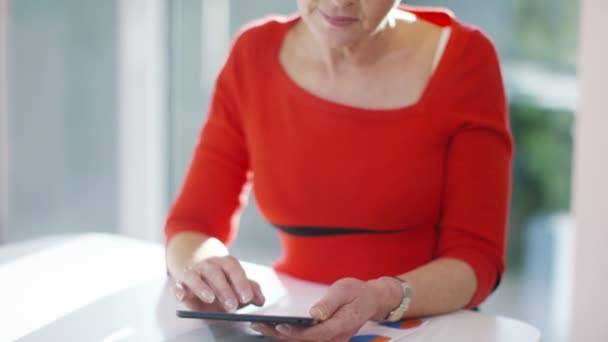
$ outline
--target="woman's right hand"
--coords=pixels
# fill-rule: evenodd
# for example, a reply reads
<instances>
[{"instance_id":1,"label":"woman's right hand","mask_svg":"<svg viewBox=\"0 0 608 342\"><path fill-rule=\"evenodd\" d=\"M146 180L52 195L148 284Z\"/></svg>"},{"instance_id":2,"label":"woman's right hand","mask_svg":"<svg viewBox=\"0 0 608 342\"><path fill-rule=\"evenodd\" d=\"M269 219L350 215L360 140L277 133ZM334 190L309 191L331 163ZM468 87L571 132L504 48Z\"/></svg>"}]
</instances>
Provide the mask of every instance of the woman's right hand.
<instances>
[{"instance_id":1,"label":"woman's right hand","mask_svg":"<svg viewBox=\"0 0 608 342\"><path fill-rule=\"evenodd\" d=\"M212 257L196 263L190 264L185 267L180 280L172 279L172 287L176 298L192 310L201 311L221 311L232 312L239 308L249 304L260 306L264 305L265 299L258 283L247 278L246 274L238 259L229 255L220 257Z\"/></svg>"}]
</instances>

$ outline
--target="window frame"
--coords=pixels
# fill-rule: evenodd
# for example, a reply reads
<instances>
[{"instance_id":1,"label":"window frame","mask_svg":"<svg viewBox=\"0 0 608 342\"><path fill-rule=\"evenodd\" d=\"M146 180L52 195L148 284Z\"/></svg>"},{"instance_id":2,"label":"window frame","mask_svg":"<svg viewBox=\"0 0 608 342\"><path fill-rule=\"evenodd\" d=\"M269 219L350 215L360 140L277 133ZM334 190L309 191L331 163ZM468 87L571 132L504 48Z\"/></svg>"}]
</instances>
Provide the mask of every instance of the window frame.
<instances>
[{"instance_id":1,"label":"window frame","mask_svg":"<svg viewBox=\"0 0 608 342\"><path fill-rule=\"evenodd\" d=\"M119 108L119 147L117 153L119 173L118 224L117 231L121 234L137 238L161 242L165 214L167 210L168 158L167 119L168 105L168 23L168 5L166 0L119 0L118 5L119 36L118 59L119 84L117 88Z\"/></svg>"}]
</instances>

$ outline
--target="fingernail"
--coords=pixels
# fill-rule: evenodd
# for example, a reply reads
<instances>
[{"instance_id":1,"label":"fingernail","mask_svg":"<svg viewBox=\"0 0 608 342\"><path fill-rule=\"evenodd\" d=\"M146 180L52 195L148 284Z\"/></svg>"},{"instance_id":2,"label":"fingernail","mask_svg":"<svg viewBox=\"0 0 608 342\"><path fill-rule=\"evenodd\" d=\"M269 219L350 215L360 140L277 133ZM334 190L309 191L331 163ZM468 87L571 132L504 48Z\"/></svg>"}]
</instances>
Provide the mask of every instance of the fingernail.
<instances>
[{"instance_id":1,"label":"fingernail","mask_svg":"<svg viewBox=\"0 0 608 342\"><path fill-rule=\"evenodd\" d=\"M284 324L278 324L275 329L279 332L286 335L290 333L291 329L292 328L288 325Z\"/></svg>"},{"instance_id":2,"label":"fingernail","mask_svg":"<svg viewBox=\"0 0 608 342\"><path fill-rule=\"evenodd\" d=\"M208 291L203 290L202 292L201 290L201 297L205 303L212 303L215 299L215 298L214 294Z\"/></svg>"},{"instance_id":3,"label":"fingernail","mask_svg":"<svg viewBox=\"0 0 608 342\"><path fill-rule=\"evenodd\" d=\"M251 301L253 297L253 294L251 292L247 292L242 294L241 293L240 299L241 303L245 304Z\"/></svg>"},{"instance_id":4,"label":"fingernail","mask_svg":"<svg viewBox=\"0 0 608 342\"><path fill-rule=\"evenodd\" d=\"M257 323L252 323L250 327L251 327L251 329L258 331L260 331L262 328L261 324Z\"/></svg>"},{"instance_id":5,"label":"fingernail","mask_svg":"<svg viewBox=\"0 0 608 342\"><path fill-rule=\"evenodd\" d=\"M185 292L184 290L180 288L176 288L174 292L175 295L178 301L182 302L185 296Z\"/></svg>"},{"instance_id":6,"label":"fingernail","mask_svg":"<svg viewBox=\"0 0 608 342\"><path fill-rule=\"evenodd\" d=\"M313 307L310 311L311 316L315 318L321 319L321 320L325 319L325 316L323 312L317 307Z\"/></svg>"},{"instance_id":7,"label":"fingernail","mask_svg":"<svg viewBox=\"0 0 608 342\"><path fill-rule=\"evenodd\" d=\"M235 310L237 307L237 303L232 299L228 299L224 301L224 306L226 310L230 312Z\"/></svg>"}]
</instances>

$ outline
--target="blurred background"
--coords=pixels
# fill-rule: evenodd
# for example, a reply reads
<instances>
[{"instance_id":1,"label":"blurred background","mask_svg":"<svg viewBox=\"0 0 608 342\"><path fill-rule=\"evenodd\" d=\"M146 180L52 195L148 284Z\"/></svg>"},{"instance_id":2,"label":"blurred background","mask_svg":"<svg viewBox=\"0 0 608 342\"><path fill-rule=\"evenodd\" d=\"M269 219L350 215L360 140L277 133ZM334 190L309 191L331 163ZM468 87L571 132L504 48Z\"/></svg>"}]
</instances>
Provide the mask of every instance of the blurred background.
<instances>
[{"instance_id":1,"label":"blurred background","mask_svg":"<svg viewBox=\"0 0 608 342\"><path fill-rule=\"evenodd\" d=\"M108 232L161 241L163 218L182 181L208 105L212 85L237 30L248 21L274 13L294 13L295 0L16 0L0 0L0 244L56 234L88 232ZM570 193L573 128L578 101L577 74L578 0L417 0L404 3L450 7L460 19L478 25L491 36L499 50L510 103L511 124L516 144L513 191L508 240L508 270L500 287L480 309L528 321L542 330L544 341L562 341L569 307L563 299L569 292L567 280L572 272L572 219L570 213ZM234 254L246 260L269 264L281 253L273 229L259 216L252 197L242 217L239 238L231 247Z\"/></svg>"}]
</instances>

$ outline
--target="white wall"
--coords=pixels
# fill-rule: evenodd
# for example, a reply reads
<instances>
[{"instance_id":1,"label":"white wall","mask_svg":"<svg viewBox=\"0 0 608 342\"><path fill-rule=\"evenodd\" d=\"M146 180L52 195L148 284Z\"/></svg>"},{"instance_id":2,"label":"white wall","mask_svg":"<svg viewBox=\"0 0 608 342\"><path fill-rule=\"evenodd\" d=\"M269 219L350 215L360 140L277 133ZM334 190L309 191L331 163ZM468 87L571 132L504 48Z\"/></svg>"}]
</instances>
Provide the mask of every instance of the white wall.
<instances>
[{"instance_id":1,"label":"white wall","mask_svg":"<svg viewBox=\"0 0 608 342\"><path fill-rule=\"evenodd\" d=\"M572 319L570 327L570 341L608 341L608 328L607 319L608 297L606 293L608 278L608 209L608 89L606 83L608 79L608 47L605 36L608 31L608 0L581 0L582 18L579 73L580 77L581 103L577 118L574 175L574 208L576 224L576 251Z\"/></svg>"}]
</instances>

